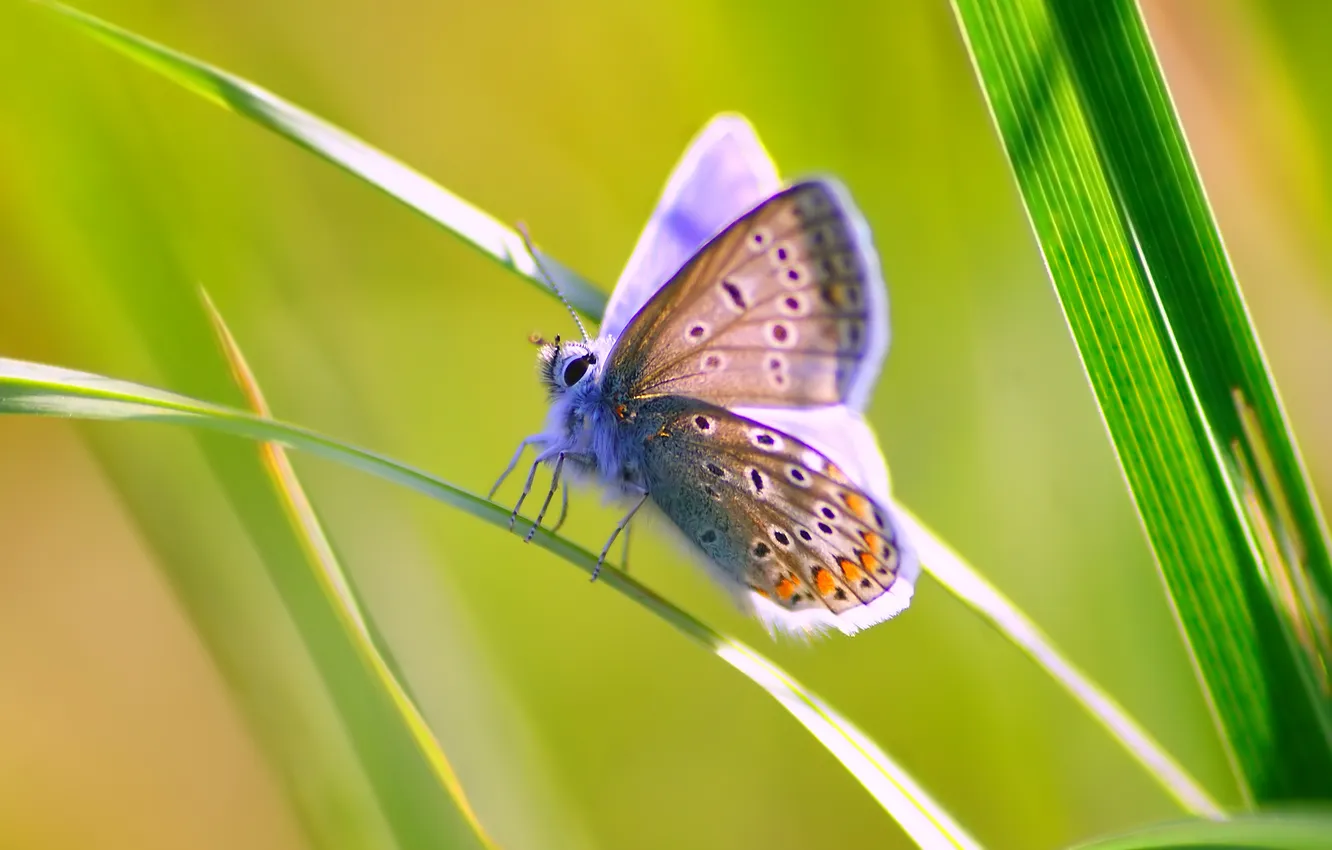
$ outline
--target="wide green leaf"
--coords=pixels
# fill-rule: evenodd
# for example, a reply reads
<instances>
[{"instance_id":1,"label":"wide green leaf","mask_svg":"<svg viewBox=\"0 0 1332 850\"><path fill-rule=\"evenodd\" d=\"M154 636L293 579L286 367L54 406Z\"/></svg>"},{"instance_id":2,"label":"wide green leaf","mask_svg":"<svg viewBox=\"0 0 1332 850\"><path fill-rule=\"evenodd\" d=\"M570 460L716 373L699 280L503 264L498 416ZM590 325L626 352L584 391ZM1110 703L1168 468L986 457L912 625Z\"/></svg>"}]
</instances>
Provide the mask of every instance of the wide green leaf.
<instances>
[{"instance_id":1,"label":"wide green leaf","mask_svg":"<svg viewBox=\"0 0 1332 850\"><path fill-rule=\"evenodd\" d=\"M1061 303L1245 793L1260 801L1332 796L1332 607L1328 536L1139 14L1132 0L1009 0L954 0L955 9Z\"/></svg>"},{"instance_id":2,"label":"wide green leaf","mask_svg":"<svg viewBox=\"0 0 1332 850\"><path fill-rule=\"evenodd\" d=\"M0 358L0 413L87 419L157 421L208 429L300 449L376 475L439 500L498 527L508 528L510 510L412 467L305 429L241 411L195 400L169 392L87 373ZM778 667L742 643L725 637L616 568L603 569L600 581L631 598L759 684L811 732L849 770L920 847L969 849L981 847L911 777L860 731ZM541 528L532 541L590 574L598 561L594 554ZM397 706L393 720L385 719L386 735L401 730L409 713ZM387 693L380 682L376 686L360 683L367 695ZM415 806L417 794L398 804ZM519 531L531 526L523 519ZM393 800L384 802L392 811Z\"/></svg>"}]
</instances>

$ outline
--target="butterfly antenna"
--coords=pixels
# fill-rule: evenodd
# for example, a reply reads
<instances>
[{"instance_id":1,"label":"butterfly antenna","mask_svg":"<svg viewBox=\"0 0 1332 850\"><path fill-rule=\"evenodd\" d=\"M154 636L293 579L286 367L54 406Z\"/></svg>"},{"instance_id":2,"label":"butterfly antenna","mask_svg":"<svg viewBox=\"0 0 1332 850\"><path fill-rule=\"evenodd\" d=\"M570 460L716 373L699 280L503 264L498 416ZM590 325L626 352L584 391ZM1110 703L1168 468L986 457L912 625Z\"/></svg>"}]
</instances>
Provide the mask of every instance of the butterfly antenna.
<instances>
[{"instance_id":1,"label":"butterfly antenna","mask_svg":"<svg viewBox=\"0 0 1332 850\"><path fill-rule=\"evenodd\" d=\"M524 244L529 254L533 259L542 277L551 288L572 317L583 337L584 341L590 343L591 341L586 329L576 311L560 289L554 278L544 266L537 251L532 242L526 226L523 222L517 222L517 228L523 238Z\"/></svg>"}]
</instances>

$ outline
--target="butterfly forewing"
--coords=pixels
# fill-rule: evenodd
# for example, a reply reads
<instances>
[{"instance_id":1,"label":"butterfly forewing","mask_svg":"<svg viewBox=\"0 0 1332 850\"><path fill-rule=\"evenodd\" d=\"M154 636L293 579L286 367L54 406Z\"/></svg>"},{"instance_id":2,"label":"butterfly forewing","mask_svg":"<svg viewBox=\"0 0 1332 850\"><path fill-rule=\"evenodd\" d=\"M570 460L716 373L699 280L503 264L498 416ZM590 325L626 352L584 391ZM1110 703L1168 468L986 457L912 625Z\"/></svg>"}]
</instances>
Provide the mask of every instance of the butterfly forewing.
<instances>
[{"instance_id":1,"label":"butterfly forewing","mask_svg":"<svg viewBox=\"0 0 1332 850\"><path fill-rule=\"evenodd\" d=\"M765 151L752 126L742 116L722 114L712 119L690 144L668 182L608 302L601 325L601 333L620 336L631 319L660 287L721 229L782 188L774 163Z\"/></svg>"},{"instance_id":2,"label":"butterfly forewing","mask_svg":"<svg viewBox=\"0 0 1332 850\"><path fill-rule=\"evenodd\" d=\"M899 576L903 554L889 514L820 453L788 435L715 406L682 397L662 397L645 402L634 414L645 434L643 471L652 500L690 539L736 593L755 593L757 605L773 604L779 611L778 624L803 628L833 626L850 632L898 613L910 595L910 582Z\"/></svg>"},{"instance_id":3,"label":"butterfly forewing","mask_svg":"<svg viewBox=\"0 0 1332 850\"><path fill-rule=\"evenodd\" d=\"M770 198L716 236L650 300L631 322L611 353L611 373L620 377L626 395L640 398L680 394L721 405L801 407L863 401L886 348L886 296L868 240L849 201L830 182L799 183Z\"/></svg>"}]
</instances>

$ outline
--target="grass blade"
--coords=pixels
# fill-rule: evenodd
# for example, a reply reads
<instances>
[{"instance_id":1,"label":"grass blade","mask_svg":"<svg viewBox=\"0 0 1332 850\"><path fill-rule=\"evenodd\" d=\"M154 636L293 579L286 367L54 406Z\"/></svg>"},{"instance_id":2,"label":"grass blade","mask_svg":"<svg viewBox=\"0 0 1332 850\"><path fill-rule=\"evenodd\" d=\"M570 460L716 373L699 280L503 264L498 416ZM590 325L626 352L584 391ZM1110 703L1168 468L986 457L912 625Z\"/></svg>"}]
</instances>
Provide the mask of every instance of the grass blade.
<instances>
[{"instance_id":1,"label":"grass blade","mask_svg":"<svg viewBox=\"0 0 1332 850\"><path fill-rule=\"evenodd\" d=\"M769 661L743 644L712 633L708 638L715 653L764 688L815 736L893 816L907 833L923 848L980 848L978 844L932 800L922 788L872 741L813 694Z\"/></svg>"},{"instance_id":2,"label":"grass blade","mask_svg":"<svg viewBox=\"0 0 1332 850\"><path fill-rule=\"evenodd\" d=\"M1155 739L1109 695L1061 653L1036 624L944 543L905 507L897 505L908 535L915 542L921 558L931 574L952 593L980 614L1048 673L1143 766L1186 811L1205 817L1218 818L1222 816L1222 808Z\"/></svg>"},{"instance_id":3,"label":"grass blade","mask_svg":"<svg viewBox=\"0 0 1332 850\"><path fill-rule=\"evenodd\" d=\"M86 419L156 421L198 427L297 448L379 476L450 505L498 527L508 529L510 510L409 466L303 428L152 388L83 372L0 358L0 413ZM726 638L618 569L603 569L599 580L631 598L748 676L772 695L826 746L920 847L977 850L981 846L881 750L843 718L761 655L736 641ZM595 554L540 528L532 541L590 574L597 562ZM531 523L521 518L516 530L525 531Z\"/></svg>"},{"instance_id":4,"label":"grass blade","mask_svg":"<svg viewBox=\"0 0 1332 850\"><path fill-rule=\"evenodd\" d=\"M535 266L515 233L430 181L339 129L247 81L51 0L36 0L60 12L86 32L208 100L250 118L343 167L472 242L506 266L534 281ZM950 590L1027 653L1107 729L1172 797L1192 813L1213 816L1219 811L1204 790L1120 707L1064 657L1019 610L922 526L922 544L940 559L937 565L926 559L925 566ZM556 276L581 312L599 319L605 297L551 258L541 254L542 265Z\"/></svg>"},{"instance_id":5,"label":"grass blade","mask_svg":"<svg viewBox=\"0 0 1332 850\"><path fill-rule=\"evenodd\" d=\"M1073 0L954 0L955 9L1045 259L1245 795L1261 801L1332 797L1332 606L1332 574L1327 533L1180 129L1137 8L1130 0L1084 3Z\"/></svg>"},{"instance_id":6,"label":"grass blade","mask_svg":"<svg viewBox=\"0 0 1332 850\"><path fill-rule=\"evenodd\" d=\"M220 107L242 115L357 176L468 242L480 251L549 293L550 289L518 232L411 168L326 121L241 78L163 46L86 13L52 0L33 0L56 11L82 31ZM565 295L575 308L591 316L601 315L607 296L555 259L539 251L541 265L557 279Z\"/></svg>"},{"instance_id":7,"label":"grass blade","mask_svg":"<svg viewBox=\"0 0 1332 850\"><path fill-rule=\"evenodd\" d=\"M1185 848L1241 850L1248 847L1257 850L1322 850L1332 844L1332 814L1291 812L1241 816L1223 823L1200 821L1164 825L1128 834L1079 845L1077 850L1169 850L1173 848Z\"/></svg>"},{"instance_id":8,"label":"grass blade","mask_svg":"<svg viewBox=\"0 0 1332 850\"><path fill-rule=\"evenodd\" d=\"M275 442L264 442L260 448L263 461L279 493L331 605L338 613L362 659L391 699L402 720L441 785L448 793L484 848L495 850L499 846L486 831L473 808L456 773L413 698L399 677L389 652L367 618L350 581L344 572L333 547L282 446ZM255 377L234 338L206 291L201 288L201 296L225 357L251 409L260 417L270 418L271 412Z\"/></svg>"}]
</instances>

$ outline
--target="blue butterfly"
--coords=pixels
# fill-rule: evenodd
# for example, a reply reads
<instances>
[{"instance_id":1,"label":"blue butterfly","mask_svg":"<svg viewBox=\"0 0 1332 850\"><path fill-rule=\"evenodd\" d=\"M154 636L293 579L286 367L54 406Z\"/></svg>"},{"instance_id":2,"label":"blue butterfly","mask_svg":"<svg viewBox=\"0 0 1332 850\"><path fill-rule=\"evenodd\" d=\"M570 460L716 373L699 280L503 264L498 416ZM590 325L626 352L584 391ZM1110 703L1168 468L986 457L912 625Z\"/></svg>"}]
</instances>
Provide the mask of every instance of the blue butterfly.
<instances>
[{"instance_id":1,"label":"blue butterfly","mask_svg":"<svg viewBox=\"0 0 1332 850\"><path fill-rule=\"evenodd\" d=\"M648 502L668 518L682 540L721 585L772 628L801 634L833 627L851 635L907 608L920 567L894 513L883 456L863 414L889 343L887 295L866 225L842 186L831 180L812 180L785 186L749 123L737 115L720 115L702 129L676 168L610 299L597 338L541 344L538 364L551 404L544 430L524 440L499 482L511 472L528 445L539 450L513 515L517 516L540 464L553 465L552 484L532 530L540 525L563 476L594 482L630 507L601 552L597 568L636 512Z\"/></svg>"}]
</instances>

